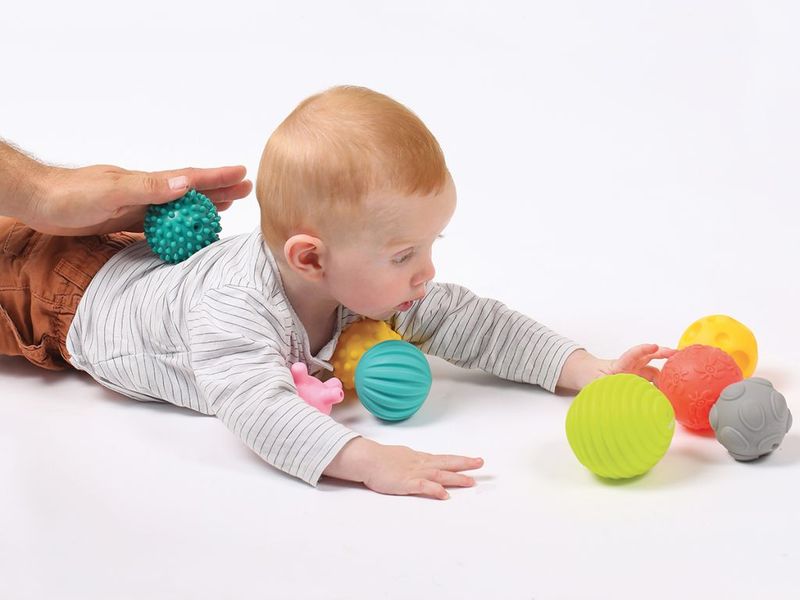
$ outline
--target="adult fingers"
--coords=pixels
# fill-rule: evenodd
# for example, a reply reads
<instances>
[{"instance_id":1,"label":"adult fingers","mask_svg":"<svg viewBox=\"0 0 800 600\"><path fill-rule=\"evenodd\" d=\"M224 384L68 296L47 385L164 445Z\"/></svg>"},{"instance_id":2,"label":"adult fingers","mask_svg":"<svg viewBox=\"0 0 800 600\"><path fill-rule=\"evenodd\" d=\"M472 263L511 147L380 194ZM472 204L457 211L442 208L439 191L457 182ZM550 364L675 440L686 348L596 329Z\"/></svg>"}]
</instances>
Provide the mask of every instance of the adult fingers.
<instances>
[{"instance_id":1,"label":"adult fingers","mask_svg":"<svg viewBox=\"0 0 800 600\"><path fill-rule=\"evenodd\" d=\"M235 166L230 166L210 168L200 168L190 167L181 169L164 171L150 173L148 174L167 181L173 180L183 177L187 178L188 187L200 190L212 190L232 186L242 181L246 174L246 167L240 165Z\"/></svg>"},{"instance_id":2,"label":"adult fingers","mask_svg":"<svg viewBox=\"0 0 800 600\"><path fill-rule=\"evenodd\" d=\"M162 204L178 198L191 188L210 191L225 188L236 188L237 184L242 183L247 170L243 165L213 168L186 168L177 170L154 172L146 172L130 171L124 178L124 205L145 204ZM251 183L241 188L225 193L229 195L218 198L223 202L234 200L236 195L244 190L248 193L252 187Z\"/></svg>"},{"instance_id":3,"label":"adult fingers","mask_svg":"<svg viewBox=\"0 0 800 600\"><path fill-rule=\"evenodd\" d=\"M211 189L196 188L201 192L212 200L219 210L219 204L225 204L228 206L234 201L247 197L251 193L253 186L252 181L245 180L231 186Z\"/></svg>"}]
</instances>

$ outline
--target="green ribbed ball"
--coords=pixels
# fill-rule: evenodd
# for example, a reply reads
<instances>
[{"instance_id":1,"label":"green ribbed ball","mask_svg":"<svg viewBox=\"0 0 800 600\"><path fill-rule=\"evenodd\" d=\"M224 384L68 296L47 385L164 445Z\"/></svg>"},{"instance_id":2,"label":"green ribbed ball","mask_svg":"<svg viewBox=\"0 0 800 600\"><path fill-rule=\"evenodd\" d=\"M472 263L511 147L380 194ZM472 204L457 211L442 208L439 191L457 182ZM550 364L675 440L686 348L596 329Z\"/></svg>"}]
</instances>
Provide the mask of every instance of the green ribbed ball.
<instances>
[{"instance_id":1,"label":"green ribbed ball","mask_svg":"<svg viewBox=\"0 0 800 600\"><path fill-rule=\"evenodd\" d=\"M426 356L417 348L408 342L401 340L389 340L378 343L367 351L358 362L355 372L355 388L360 401L373 415L385 421L400 421L408 418L418 411L427 397L432 383L431 371Z\"/></svg>"},{"instance_id":2,"label":"green ribbed ball","mask_svg":"<svg viewBox=\"0 0 800 600\"><path fill-rule=\"evenodd\" d=\"M221 229L219 215L212 201L203 194L193 189L180 198L162 205L150 205L146 213L144 223L144 231L147 241L153 252L166 262L175 264L184 260L199 250L218 240Z\"/></svg>"},{"instance_id":3,"label":"green ribbed ball","mask_svg":"<svg viewBox=\"0 0 800 600\"><path fill-rule=\"evenodd\" d=\"M661 460L671 443L675 426L675 415L671 404L664 394L644 378L630 374L617 374L604 377L590 383L576 396L567 414L566 431L569 443L578 460L587 468L598 476L613 479L629 478L645 473Z\"/></svg>"}]
</instances>

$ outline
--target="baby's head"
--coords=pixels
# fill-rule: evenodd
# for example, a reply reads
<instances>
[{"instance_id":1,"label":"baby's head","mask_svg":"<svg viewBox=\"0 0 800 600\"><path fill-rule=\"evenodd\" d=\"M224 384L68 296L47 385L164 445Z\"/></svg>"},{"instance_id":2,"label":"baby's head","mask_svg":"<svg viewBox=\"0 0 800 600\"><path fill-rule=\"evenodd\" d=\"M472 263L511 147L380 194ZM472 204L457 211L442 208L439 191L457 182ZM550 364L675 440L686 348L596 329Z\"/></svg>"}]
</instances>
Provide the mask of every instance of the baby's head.
<instances>
[{"instance_id":1,"label":"baby's head","mask_svg":"<svg viewBox=\"0 0 800 600\"><path fill-rule=\"evenodd\" d=\"M291 273L355 312L376 319L384 319L424 295L425 285L435 274L431 258L432 245L451 218L456 204L455 188L438 142L418 117L401 104L368 88L336 87L304 100L277 128L266 144L259 168L256 191L261 210L262 233L283 272Z\"/></svg>"}]
</instances>

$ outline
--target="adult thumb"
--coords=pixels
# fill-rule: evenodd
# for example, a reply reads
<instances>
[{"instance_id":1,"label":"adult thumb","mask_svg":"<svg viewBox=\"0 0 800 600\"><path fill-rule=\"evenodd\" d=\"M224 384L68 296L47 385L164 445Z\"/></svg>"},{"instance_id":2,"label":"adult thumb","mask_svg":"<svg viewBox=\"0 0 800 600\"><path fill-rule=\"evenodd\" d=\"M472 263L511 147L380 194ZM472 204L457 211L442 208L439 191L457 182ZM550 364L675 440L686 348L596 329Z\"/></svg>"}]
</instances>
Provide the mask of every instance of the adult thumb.
<instances>
[{"instance_id":1,"label":"adult thumb","mask_svg":"<svg viewBox=\"0 0 800 600\"><path fill-rule=\"evenodd\" d=\"M132 174L131 188L132 196L139 200L138 204L162 204L178 198L187 192L189 187L189 178L185 175L176 174L140 173Z\"/></svg>"}]
</instances>

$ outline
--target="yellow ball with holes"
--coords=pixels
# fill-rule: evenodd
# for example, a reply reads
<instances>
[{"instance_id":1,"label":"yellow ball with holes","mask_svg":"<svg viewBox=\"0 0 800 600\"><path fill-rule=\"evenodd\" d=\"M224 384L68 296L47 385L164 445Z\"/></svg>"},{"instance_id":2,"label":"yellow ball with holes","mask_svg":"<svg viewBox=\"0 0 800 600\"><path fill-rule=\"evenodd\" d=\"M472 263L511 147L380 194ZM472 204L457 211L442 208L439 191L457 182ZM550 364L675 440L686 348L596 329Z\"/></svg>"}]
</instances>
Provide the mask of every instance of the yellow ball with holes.
<instances>
[{"instance_id":1,"label":"yellow ball with holes","mask_svg":"<svg viewBox=\"0 0 800 600\"><path fill-rule=\"evenodd\" d=\"M740 368L744 378L749 378L755 370L758 358L758 354L756 338L749 328L737 320L725 315L710 315L696 321L686 329L679 341L678 349L682 349L691 345L698 344L719 348L731 356Z\"/></svg>"},{"instance_id":2,"label":"yellow ball with holes","mask_svg":"<svg viewBox=\"0 0 800 600\"><path fill-rule=\"evenodd\" d=\"M365 352L377 344L387 340L400 340L401 336L389 327L386 322L367 319L351 324L340 336L331 361L334 368L334 375L341 380L344 388L351 390L355 387L354 379L356 366Z\"/></svg>"}]
</instances>

